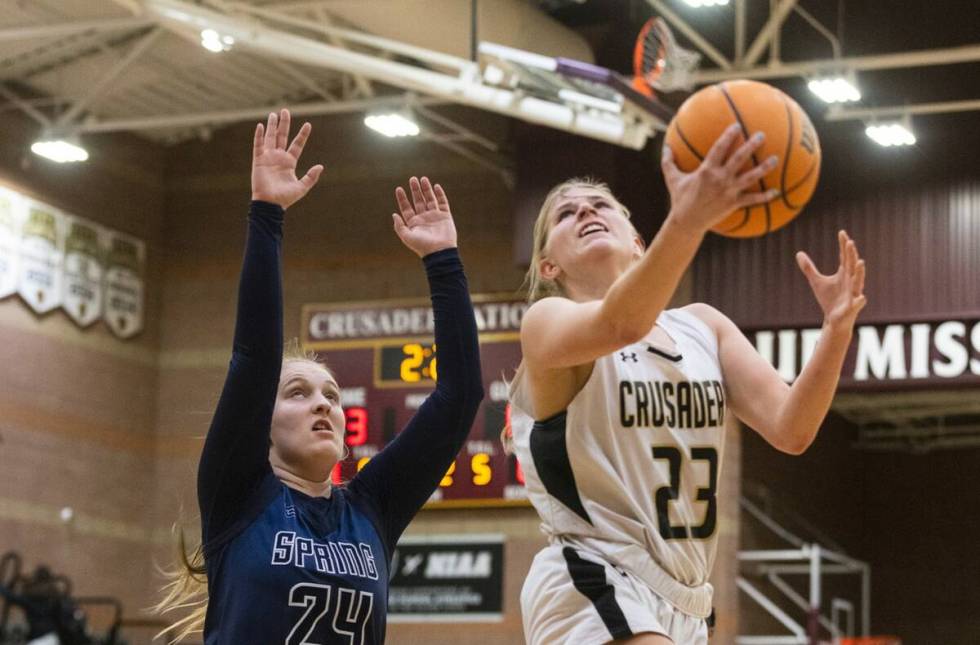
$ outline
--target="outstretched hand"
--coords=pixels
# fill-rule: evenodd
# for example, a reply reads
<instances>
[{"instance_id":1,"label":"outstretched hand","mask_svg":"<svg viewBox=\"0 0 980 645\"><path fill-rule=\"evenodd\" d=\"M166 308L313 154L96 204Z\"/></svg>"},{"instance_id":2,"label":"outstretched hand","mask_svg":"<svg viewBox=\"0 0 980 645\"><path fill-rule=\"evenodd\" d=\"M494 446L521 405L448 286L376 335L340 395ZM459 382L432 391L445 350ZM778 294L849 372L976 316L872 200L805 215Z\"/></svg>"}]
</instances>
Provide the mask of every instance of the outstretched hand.
<instances>
[{"instance_id":1,"label":"outstretched hand","mask_svg":"<svg viewBox=\"0 0 980 645\"><path fill-rule=\"evenodd\" d=\"M251 178L252 188L252 199L277 204L286 209L304 196L316 183L324 167L318 164L310 168L302 178L296 178L297 163L311 131L312 127L308 122L303 125L287 148L290 123L290 112L284 109L277 113L270 113L266 126L259 123L255 129Z\"/></svg>"},{"instance_id":2,"label":"outstretched hand","mask_svg":"<svg viewBox=\"0 0 980 645\"><path fill-rule=\"evenodd\" d=\"M807 254L801 250L796 256L799 267L807 279L824 315L824 323L838 329L852 329L858 314L867 302L863 292L865 277L865 262L859 257L855 243L842 229L838 234L840 253L840 264L836 273L832 275L822 275Z\"/></svg>"},{"instance_id":3,"label":"outstretched hand","mask_svg":"<svg viewBox=\"0 0 980 645\"><path fill-rule=\"evenodd\" d=\"M760 180L776 168L777 160L775 156L770 157L747 171L741 171L751 156L763 144L764 136L760 131L747 141L736 147L741 131L739 124L735 124L726 129L713 145L697 169L689 173L682 172L674 162L672 150L665 145L662 152L661 167L671 199L671 214L675 222L691 233L702 234L736 210L768 202L778 195L778 191L752 192L751 188L758 187Z\"/></svg>"},{"instance_id":4,"label":"outstretched hand","mask_svg":"<svg viewBox=\"0 0 980 645\"><path fill-rule=\"evenodd\" d=\"M457 235L447 196L439 184L433 186L427 177L418 178L412 177L409 182L411 201L403 187L396 188L395 195L400 213L392 213L394 230L403 243L420 257L457 245Z\"/></svg>"}]
</instances>

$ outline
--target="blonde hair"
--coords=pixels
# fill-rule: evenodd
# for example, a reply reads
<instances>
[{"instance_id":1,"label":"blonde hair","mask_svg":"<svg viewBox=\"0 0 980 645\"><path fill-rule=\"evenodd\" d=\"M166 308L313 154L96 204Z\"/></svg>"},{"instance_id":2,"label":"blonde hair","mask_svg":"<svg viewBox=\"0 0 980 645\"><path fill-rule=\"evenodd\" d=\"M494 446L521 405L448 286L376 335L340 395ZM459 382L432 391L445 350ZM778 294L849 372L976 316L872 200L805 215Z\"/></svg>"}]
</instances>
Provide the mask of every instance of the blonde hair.
<instances>
[{"instance_id":1,"label":"blonde hair","mask_svg":"<svg viewBox=\"0 0 980 645\"><path fill-rule=\"evenodd\" d=\"M169 644L177 643L193 634L203 632L208 604L208 584L202 544L197 545L189 555L183 528L178 525L173 528L177 534L177 561L172 568L160 570L167 581L161 589L163 599L151 608L153 612L161 615L189 610L188 614L172 623L154 638L166 636ZM303 349L294 337L284 345L282 363L304 361L317 364L333 378L334 374L319 358L317 354Z\"/></svg>"},{"instance_id":2,"label":"blonde hair","mask_svg":"<svg viewBox=\"0 0 980 645\"><path fill-rule=\"evenodd\" d=\"M297 338L292 338L284 344L282 364L293 362L306 362L315 363L325 371L336 381L335 375L326 364L322 361L317 353L303 349Z\"/></svg>"},{"instance_id":3,"label":"blonde hair","mask_svg":"<svg viewBox=\"0 0 980 645\"><path fill-rule=\"evenodd\" d=\"M174 622L157 634L155 638L166 636L169 644L176 643L195 633L202 633L207 611L208 601L207 579L202 545L197 545L192 553L188 555L183 528L176 524L174 529L178 536L178 562L172 568L159 570L167 580L161 591L164 597L160 602L151 608L153 612L161 615L189 610L187 615Z\"/></svg>"},{"instance_id":4,"label":"blonde hair","mask_svg":"<svg viewBox=\"0 0 980 645\"><path fill-rule=\"evenodd\" d=\"M575 177L560 183L549 191L540 209L533 228L533 247L530 265L526 274L523 286L527 291L527 300L532 303L548 296L567 296L560 282L545 279L540 275L539 265L548 241L550 216L560 198L572 189L581 189L592 190L601 194L613 202L627 219L631 219L631 212L612 193L607 184L591 177Z\"/></svg>"},{"instance_id":5,"label":"blonde hair","mask_svg":"<svg viewBox=\"0 0 980 645\"><path fill-rule=\"evenodd\" d=\"M617 199L606 183L591 177L575 177L558 184L549 191L540 209L533 228L533 249L529 267L522 286L527 292L527 301L531 303L549 296L568 297L560 282L544 279L541 275L539 265L548 241L550 215L557 205L559 199L571 190L578 189L592 190L601 194L611 201L617 207L627 220L631 220L631 214L628 208ZM510 455L515 453L511 424L507 424L501 429L500 440L505 454ZM635 234L639 237L634 226L630 223ZM522 362L517 372L524 367ZM511 383L504 379L510 388Z\"/></svg>"}]
</instances>

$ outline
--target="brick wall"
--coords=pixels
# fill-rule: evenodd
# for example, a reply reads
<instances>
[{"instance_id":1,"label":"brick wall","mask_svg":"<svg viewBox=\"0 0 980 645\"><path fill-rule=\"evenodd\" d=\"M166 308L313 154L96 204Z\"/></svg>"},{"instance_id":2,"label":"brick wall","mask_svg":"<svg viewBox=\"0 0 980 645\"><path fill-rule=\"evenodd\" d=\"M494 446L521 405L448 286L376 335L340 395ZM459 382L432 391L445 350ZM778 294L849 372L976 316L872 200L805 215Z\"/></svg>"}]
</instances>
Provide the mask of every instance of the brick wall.
<instances>
[{"instance_id":1,"label":"brick wall","mask_svg":"<svg viewBox=\"0 0 980 645\"><path fill-rule=\"evenodd\" d=\"M27 148L37 132L35 125L9 112L4 118L0 140L0 184L84 218L139 237L147 243L145 331L127 342L115 338L101 322L82 331L60 310L38 317L15 295L0 301L0 550L19 550L29 571L42 562L73 579L76 594L112 595L122 598L131 612L147 600L134 583L151 576L150 547L154 535L146 515L152 501L161 271L160 230L164 199L163 156L158 149L130 136L108 136L91 143L88 164L60 166L34 156ZM66 524L58 516L64 506L74 509L74 518Z\"/></svg>"}]
</instances>

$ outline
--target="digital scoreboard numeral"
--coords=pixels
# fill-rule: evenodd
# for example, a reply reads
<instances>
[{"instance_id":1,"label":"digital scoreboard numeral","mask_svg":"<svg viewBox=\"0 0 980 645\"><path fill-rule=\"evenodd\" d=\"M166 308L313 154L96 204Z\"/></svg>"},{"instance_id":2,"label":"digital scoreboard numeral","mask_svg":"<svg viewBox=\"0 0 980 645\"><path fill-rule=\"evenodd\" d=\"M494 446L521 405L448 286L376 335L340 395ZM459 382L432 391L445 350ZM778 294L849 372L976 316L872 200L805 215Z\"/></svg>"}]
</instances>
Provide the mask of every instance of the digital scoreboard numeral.
<instances>
[{"instance_id":1,"label":"digital scoreboard numeral","mask_svg":"<svg viewBox=\"0 0 980 645\"><path fill-rule=\"evenodd\" d=\"M378 347L379 357L379 368L377 376L380 383L387 386L413 386L436 382L438 376L436 352L436 345L422 342L408 342L395 345L386 345Z\"/></svg>"},{"instance_id":2,"label":"digital scoreboard numeral","mask_svg":"<svg viewBox=\"0 0 980 645\"><path fill-rule=\"evenodd\" d=\"M477 486L485 486L491 482L492 478L492 469L490 466L490 456L485 453L477 453L471 457L471 469L473 474L472 479L473 484Z\"/></svg>"},{"instance_id":3,"label":"digital scoreboard numeral","mask_svg":"<svg viewBox=\"0 0 980 645\"><path fill-rule=\"evenodd\" d=\"M416 383L424 379L436 381L437 373L435 351L436 345L429 346L418 343L408 343L402 346L402 351L405 356L400 365L399 372L401 380L407 383Z\"/></svg>"},{"instance_id":4,"label":"digital scoreboard numeral","mask_svg":"<svg viewBox=\"0 0 980 645\"><path fill-rule=\"evenodd\" d=\"M452 486L454 481L453 476L455 472L456 468L456 464L454 460L450 465L445 475L440 482L439 487L447 487Z\"/></svg>"},{"instance_id":5,"label":"digital scoreboard numeral","mask_svg":"<svg viewBox=\"0 0 980 645\"><path fill-rule=\"evenodd\" d=\"M346 431L345 440L349 446L359 446L365 444L368 438L368 413L366 408L362 407L349 407L344 410L346 421Z\"/></svg>"}]
</instances>

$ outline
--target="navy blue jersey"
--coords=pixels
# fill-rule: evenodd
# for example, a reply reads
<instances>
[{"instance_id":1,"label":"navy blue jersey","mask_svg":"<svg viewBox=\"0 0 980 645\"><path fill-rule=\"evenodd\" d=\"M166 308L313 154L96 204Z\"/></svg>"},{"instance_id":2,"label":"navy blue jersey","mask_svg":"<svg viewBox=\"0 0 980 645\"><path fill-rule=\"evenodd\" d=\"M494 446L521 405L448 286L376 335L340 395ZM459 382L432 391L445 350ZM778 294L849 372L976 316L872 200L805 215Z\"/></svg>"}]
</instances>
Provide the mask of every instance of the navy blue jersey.
<instances>
[{"instance_id":1,"label":"navy blue jersey","mask_svg":"<svg viewBox=\"0 0 980 645\"><path fill-rule=\"evenodd\" d=\"M440 375L435 390L394 440L365 466L346 487L335 487L329 497L312 498L284 485L273 475L268 459L270 426L282 361L281 233L282 208L253 201L240 286L233 353L226 382L207 437L199 469L198 491L210 600L204 631L206 644L274 644L365 645L384 642L389 562L399 536L433 491L462 446L483 395L475 323L461 262L455 248L424 257L435 317L435 340L440 352Z\"/></svg>"},{"instance_id":2,"label":"navy blue jersey","mask_svg":"<svg viewBox=\"0 0 980 645\"><path fill-rule=\"evenodd\" d=\"M212 581L206 643L288 643L379 643L384 642L388 579L386 547L378 531L349 490L335 489L330 500L311 498L280 483L270 474L266 486L278 490L273 500L247 528L208 558L208 578Z\"/></svg>"}]
</instances>

